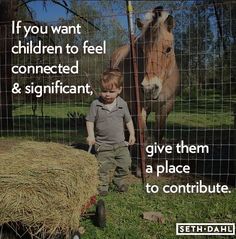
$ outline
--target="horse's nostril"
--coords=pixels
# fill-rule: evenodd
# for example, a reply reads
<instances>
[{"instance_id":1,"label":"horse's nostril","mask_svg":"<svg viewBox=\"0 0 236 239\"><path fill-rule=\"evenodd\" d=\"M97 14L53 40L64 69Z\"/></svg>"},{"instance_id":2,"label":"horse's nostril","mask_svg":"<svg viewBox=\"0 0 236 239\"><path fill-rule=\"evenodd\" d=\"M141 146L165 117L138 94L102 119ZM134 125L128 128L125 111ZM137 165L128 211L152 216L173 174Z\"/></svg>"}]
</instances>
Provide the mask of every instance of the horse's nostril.
<instances>
[{"instance_id":1,"label":"horse's nostril","mask_svg":"<svg viewBox=\"0 0 236 239\"><path fill-rule=\"evenodd\" d=\"M159 86L155 84L152 89L153 94L154 94L158 91L159 87Z\"/></svg>"},{"instance_id":2,"label":"horse's nostril","mask_svg":"<svg viewBox=\"0 0 236 239\"><path fill-rule=\"evenodd\" d=\"M157 90L158 90L159 86L158 85L154 85L154 89Z\"/></svg>"}]
</instances>

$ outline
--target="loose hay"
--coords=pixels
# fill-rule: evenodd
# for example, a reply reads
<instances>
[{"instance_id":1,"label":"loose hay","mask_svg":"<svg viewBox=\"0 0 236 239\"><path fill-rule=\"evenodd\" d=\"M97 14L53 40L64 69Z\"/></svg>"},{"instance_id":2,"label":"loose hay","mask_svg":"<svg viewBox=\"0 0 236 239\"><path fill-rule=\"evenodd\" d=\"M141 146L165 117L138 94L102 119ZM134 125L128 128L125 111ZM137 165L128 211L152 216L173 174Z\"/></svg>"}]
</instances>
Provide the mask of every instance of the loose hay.
<instances>
[{"instance_id":1,"label":"loose hay","mask_svg":"<svg viewBox=\"0 0 236 239\"><path fill-rule=\"evenodd\" d=\"M78 230L80 222L81 211L84 205L89 201L91 197L97 194L98 177L97 172L98 166L95 157L87 152L56 143L45 143L41 142L0 140L0 224L15 222L20 222L26 229L32 233L45 233L49 235L60 232L67 234L69 231Z\"/></svg>"}]
</instances>

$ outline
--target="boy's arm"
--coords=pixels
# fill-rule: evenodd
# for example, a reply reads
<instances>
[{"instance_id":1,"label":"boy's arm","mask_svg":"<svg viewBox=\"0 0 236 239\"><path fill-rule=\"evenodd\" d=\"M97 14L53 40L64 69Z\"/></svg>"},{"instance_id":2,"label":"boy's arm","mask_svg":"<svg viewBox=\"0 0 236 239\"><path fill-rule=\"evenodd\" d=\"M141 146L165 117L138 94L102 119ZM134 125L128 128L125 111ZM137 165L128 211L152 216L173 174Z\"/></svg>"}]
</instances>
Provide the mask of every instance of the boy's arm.
<instances>
[{"instance_id":1,"label":"boy's arm","mask_svg":"<svg viewBox=\"0 0 236 239\"><path fill-rule=\"evenodd\" d=\"M94 129L94 122L86 121L86 125L88 136L86 139L88 144L91 145L95 144L95 140Z\"/></svg>"},{"instance_id":2,"label":"boy's arm","mask_svg":"<svg viewBox=\"0 0 236 239\"><path fill-rule=\"evenodd\" d=\"M135 136L135 132L133 122L131 119L126 125L130 135L129 138L129 145L133 145L135 142L136 141Z\"/></svg>"},{"instance_id":3,"label":"boy's arm","mask_svg":"<svg viewBox=\"0 0 236 239\"><path fill-rule=\"evenodd\" d=\"M94 128L94 124L96 117L97 112L96 107L96 100L91 103L89 111L86 117L86 125L88 137L87 136L86 140L89 145L91 145L95 144L95 137Z\"/></svg>"}]
</instances>

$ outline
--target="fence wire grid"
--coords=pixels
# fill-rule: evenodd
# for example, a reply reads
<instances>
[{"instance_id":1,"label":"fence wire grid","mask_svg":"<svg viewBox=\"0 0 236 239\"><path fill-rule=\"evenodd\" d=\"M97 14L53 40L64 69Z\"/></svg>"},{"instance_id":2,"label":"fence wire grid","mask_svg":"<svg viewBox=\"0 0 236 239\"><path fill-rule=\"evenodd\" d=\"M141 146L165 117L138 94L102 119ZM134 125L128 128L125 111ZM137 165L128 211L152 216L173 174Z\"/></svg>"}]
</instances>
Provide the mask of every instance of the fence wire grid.
<instances>
[{"instance_id":1,"label":"fence wire grid","mask_svg":"<svg viewBox=\"0 0 236 239\"><path fill-rule=\"evenodd\" d=\"M76 18L62 19L56 22L48 22L43 24L52 25L82 25L83 32L80 36L71 34L65 35L29 35L26 39L22 35L12 36L10 24L2 21L0 25L1 35L1 98L0 104L2 108L1 115L0 136L5 137L19 137L42 141L52 141L72 145L80 144L85 145L86 132L85 125L85 116L88 111L91 101L95 99L96 95L91 96L84 94L43 94L40 98L35 94L11 94L11 86L17 82L23 88L33 82L38 85L48 85L59 80L65 85L84 85L89 82L92 86L95 92L99 92L99 79L101 74L108 66L113 51L123 44L129 43L129 36L127 28L127 14L100 16L94 15L93 24L101 30L96 29L87 22L80 21ZM174 31L176 60L180 71L180 89L173 110L168 117L165 127L164 143L174 146L182 140L187 145L208 145L209 153L195 154L187 153L177 154L174 150L172 154L159 154L152 158L152 162L160 163L166 159L175 164L190 164L192 174L198 176L205 176L212 181L224 182L236 186L236 135L235 131L236 121L236 79L235 75L236 49L236 5L233 1L227 3L214 5L210 4L179 7L175 9L168 9L174 17L176 22ZM79 46L87 39L91 45L102 45L105 39L107 52L103 55L85 55L81 51L73 55L63 54L59 55L39 54L41 55L29 54L12 55L10 47L20 40L25 43L31 40L36 46L41 41L43 45L54 44L64 46L68 43ZM14 65L24 66L33 65L56 65L60 63L66 65L74 65L78 60L79 74L62 75L30 74L18 74L9 76L5 72ZM152 143L154 143L156 131L155 126L154 107L148 118L148 132ZM142 17L144 12L136 12L136 17ZM122 24L116 24L117 18ZM136 28L136 35L141 34Z\"/></svg>"}]
</instances>

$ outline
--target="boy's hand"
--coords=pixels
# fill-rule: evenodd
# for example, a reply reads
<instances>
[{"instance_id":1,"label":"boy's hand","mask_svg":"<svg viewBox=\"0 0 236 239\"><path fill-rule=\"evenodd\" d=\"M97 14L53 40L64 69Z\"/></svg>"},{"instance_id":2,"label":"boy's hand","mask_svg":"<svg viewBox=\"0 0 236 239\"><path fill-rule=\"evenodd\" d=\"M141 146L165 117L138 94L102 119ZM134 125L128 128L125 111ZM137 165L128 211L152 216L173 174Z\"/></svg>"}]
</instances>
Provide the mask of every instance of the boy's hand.
<instances>
[{"instance_id":1,"label":"boy's hand","mask_svg":"<svg viewBox=\"0 0 236 239\"><path fill-rule=\"evenodd\" d=\"M95 137L87 137L86 140L89 146L90 145L94 145L96 141L95 142Z\"/></svg>"},{"instance_id":2,"label":"boy's hand","mask_svg":"<svg viewBox=\"0 0 236 239\"><path fill-rule=\"evenodd\" d=\"M134 144L136 140L134 135L130 135L129 138L129 145L133 145Z\"/></svg>"},{"instance_id":3,"label":"boy's hand","mask_svg":"<svg viewBox=\"0 0 236 239\"><path fill-rule=\"evenodd\" d=\"M133 122L131 119L126 125L128 129L130 135L129 138L129 145L133 145L135 142L136 141L135 136L135 132Z\"/></svg>"}]
</instances>

